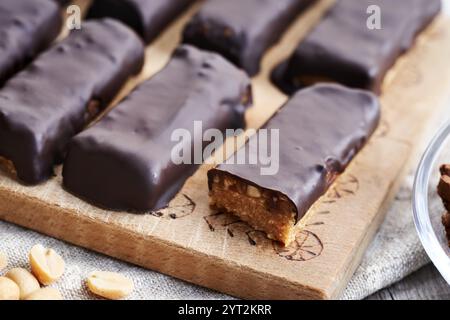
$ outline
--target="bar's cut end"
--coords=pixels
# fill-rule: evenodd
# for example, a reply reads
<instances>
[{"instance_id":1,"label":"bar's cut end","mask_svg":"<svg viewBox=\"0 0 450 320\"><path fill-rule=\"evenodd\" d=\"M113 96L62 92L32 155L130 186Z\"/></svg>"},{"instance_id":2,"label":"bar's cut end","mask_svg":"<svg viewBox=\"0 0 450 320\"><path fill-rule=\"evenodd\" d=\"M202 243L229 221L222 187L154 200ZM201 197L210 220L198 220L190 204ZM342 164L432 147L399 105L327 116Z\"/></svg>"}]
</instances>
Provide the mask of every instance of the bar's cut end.
<instances>
[{"instance_id":1,"label":"bar's cut end","mask_svg":"<svg viewBox=\"0 0 450 320\"><path fill-rule=\"evenodd\" d=\"M217 210L233 214L248 224L256 230L264 231L269 239L278 241L287 246L295 239L295 226L297 210L294 204L282 193L257 186L247 181L229 173L223 171L212 169L208 173L210 196L210 206Z\"/></svg>"}]
</instances>

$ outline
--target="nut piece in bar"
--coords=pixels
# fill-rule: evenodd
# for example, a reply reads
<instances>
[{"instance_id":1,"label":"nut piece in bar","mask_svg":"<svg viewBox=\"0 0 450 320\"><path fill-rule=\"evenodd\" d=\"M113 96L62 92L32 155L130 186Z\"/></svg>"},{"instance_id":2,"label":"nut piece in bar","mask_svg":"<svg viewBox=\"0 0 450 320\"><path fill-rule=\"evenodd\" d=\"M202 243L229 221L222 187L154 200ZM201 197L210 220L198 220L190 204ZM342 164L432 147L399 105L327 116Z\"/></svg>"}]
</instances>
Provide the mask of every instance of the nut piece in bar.
<instances>
[{"instance_id":1,"label":"nut piece in bar","mask_svg":"<svg viewBox=\"0 0 450 320\"><path fill-rule=\"evenodd\" d=\"M62 23L62 19L59 6L51 1L45 0L0 0L0 28L1 32L0 39L0 86L14 74L24 67L27 64L39 53L43 50L56 38L60 31Z\"/></svg>"},{"instance_id":2,"label":"nut piece in bar","mask_svg":"<svg viewBox=\"0 0 450 320\"><path fill-rule=\"evenodd\" d=\"M143 44L131 29L112 19L107 19L84 23L81 30L75 30L65 39L41 55L23 71L10 80L0 91L0 156L8 160L20 180L27 184L37 184L49 178L52 174L54 164L63 160L68 140L79 132L113 99L117 92L130 76L139 72L143 64L144 54Z\"/></svg>"},{"instance_id":3,"label":"nut piece in bar","mask_svg":"<svg viewBox=\"0 0 450 320\"><path fill-rule=\"evenodd\" d=\"M450 164L443 164L440 168L440 172L441 176L438 185L437 190L438 194L441 198L445 208L447 211L442 217L442 223L445 229L448 241L450 247L450 212L449 214L450 208Z\"/></svg>"},{"instance_id":4,"label":"nut piece in bar","mask_svg":"<svg viewBox=\"0 0 450 320\"><path fill-rule=\"evenodd\" d=\"M87 18L97 18L110 17L121 21L133 29L148 43L155 39L161 32L196 0L95 0L88 11Z\"/></svg>"},{"instance_id":5,"label":"nut piece in bar","mask_svg":"<svg viewBox=\"0 0 450 320\"><path fill-rule=\"evenodd\" d=\"M416 36L430 23L440 10L441 0L339 0L322 20L299 45L290 58L275 69L272 75L273 81L285 92L290 94L301 88L320 82L336 82L352 87L366 89L380 93L382 82L387 72L394 64L398 57L412 46ZM377 5L380 9L380 25L372 24L367 9Z\"/></svg>"},{"instance_id":6,"label":"nut piece in bar","mask_svg":"<svg viewBox=\"0 0 450 320\"><path fill-rule=\"evenodd\" d=\"M364 145L379 123L380 110L377 98L370 92L352 89L332 84L321 84L302 90L295 94L267 124L254 135L238 153L243 151L249 156L258 159L273 152L273 143L279 147L279 152L271 155L272 162L278 170L268 174L262 170L265 162L260 161L256 164L240 164L227 161L208 172L211 206L219 210L232 213L258 230L265 232L269 238L279 241L287 245L295 238L295 226L308 210L326 191L338 175L343 172L353 158ZM268 135L267 143L255 143L263 133ZM279 141L271 141L274 131L279 133Z\"/></svg>"},{"instance_id":7,"label":"nut piece in bar","mask_svg":"<svg viewBox=\"0 0 450 320\"><path fill-rule=\"evenodd\" d=\"M261 58L267 49L278 41L291 22L309 5L316 1L313 0L212 0L208 0L185 28L183 37L185 42L206 50L218 52L252 76L258 73L260 69Z\"/></svg>"},{"instance_id":8,"label":"nut piece in bar","mask_svg":"<svg viewBox=\"0 0 450 320\"><path fill-rule=\"evenodd\" d=\"M201 161L194 161L190 155L188 161L178 162L173 160L172 153L181 144L184 150L192 150L193 157L205 148L203 137L195 128L195 123L201 123L203 133L210 129L216 129L223 133L227 129L243 128L245 124L244 114L251 101L250 80L246 74L217 54L203 51L191 46L185 45L177 49L167 66L153 77L142 84L99 122L73 139L63 169L64 186L67 190L92 203L109 209L142 211L159 209L167 205L173 197L180 189L188 177L194 173ZM191 139L173 139L173 133L182 131Z\"/></svg>"}]
</instances>

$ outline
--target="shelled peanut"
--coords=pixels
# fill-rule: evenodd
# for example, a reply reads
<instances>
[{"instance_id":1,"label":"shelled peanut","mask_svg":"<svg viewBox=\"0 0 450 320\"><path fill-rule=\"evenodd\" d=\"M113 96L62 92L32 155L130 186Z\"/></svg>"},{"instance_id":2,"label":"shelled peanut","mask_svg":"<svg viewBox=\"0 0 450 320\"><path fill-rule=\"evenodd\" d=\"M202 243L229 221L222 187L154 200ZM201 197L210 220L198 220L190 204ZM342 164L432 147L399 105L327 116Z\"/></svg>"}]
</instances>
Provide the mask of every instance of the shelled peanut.
<instances>
[{"instance_id":1,"label":"shelled peanut","mask_svg":"<svg viewBox=\"0 0 450 320\"><path fill-rule=\"evenodd\" d=\"M5 276L0 277L0 300L64 300L61 294L57 289L50 287L44 287L58 281L63 274L65 269L65 262L61 256L54 250L37 244L29 251L29 261L31 272L24 268L13 268L6 272ZM118 273L103 271L95 271L90 273L86 280L87 286L92 293L98 296L109 299L121 299L130 295L134 289L134 285L132 280ZM0 252L0 272L7 267L8 261L6 254Z\"/></svg>"},{"instance_id":2,"label":"shelled peanut","mask_svg":"<svg viewBox=\"0 0 450 320\"><path fill-rule=\"evenodd\" d=\"M63 275L65 267L65 263L63 259L52 249L48 249L43 247L42 245L38 244L33 247L30 252L29 256L30 264L32 272L36 277L42 285L47 285L51 284L59 279Z\"/></svg>"},{"instance_id":3,"label":"shelled peanut","mask_svg":"<svg viewBox=\"0 0 450 320\"><path fill-rule=\"evenodd\" d=\"M23 268L12 268L2 277L0 277L0 300L62 300L62 296L57 289L46 287L41 289L41 284L46 285L50 284L58 280L64 272L65 265L64 261L54 250L45 248L41 245L36 245L31 250L29 254L29 259L31 272ZM7 268L7 256L0 252L0 270Z\"/></svg>"},{"instance_id":4,"label":"shelled peanut","mask_svg":"<svg viewBox=\"0 0 450 320\"><path fill-rule=\"evenodd\" d=\"M40 285L38 281L28 270L21 268L14 268L7 272L5 276L16 283L20 290L20 299L25 299L29 295L40 288Z\"/></svg>"},{"instance_id":5,"label":"shelled peanut","mask_svg":"<svg viewBox=\"0 0 450 320\"><path fill-rule=\"evenodd\" d=\"M20 290L18 286L15 282L10 279L6 277L0 277L0 300L19 300L20 296Z\"/></svg>"},{"instance_id":6,"label":"shelled peanut","mask_svg":"<svg viewBox=\"0 0 450 320\"><path fill-rule=\"evenodd\" d=\"M90 291L95 294L104 298L115 300L124 298L129 295L130 295L134 288L133 281L118 273L112 272L99 271L95 271L90 274L87 279L87 285Z\"/></svg>"}]
</instances>

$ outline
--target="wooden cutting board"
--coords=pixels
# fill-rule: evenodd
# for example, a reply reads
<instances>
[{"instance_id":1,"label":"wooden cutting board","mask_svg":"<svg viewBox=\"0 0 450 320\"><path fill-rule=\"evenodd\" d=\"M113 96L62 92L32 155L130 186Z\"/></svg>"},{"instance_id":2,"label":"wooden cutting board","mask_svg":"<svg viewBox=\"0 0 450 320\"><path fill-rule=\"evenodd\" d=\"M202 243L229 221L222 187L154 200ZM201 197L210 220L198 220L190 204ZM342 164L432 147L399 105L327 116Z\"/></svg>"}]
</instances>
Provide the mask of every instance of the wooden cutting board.
<instances>
[{"instance_id":1,"label":"wooden cutting board","mask_svg":"<svg viewBox=\"0 0 450 320\"><path fill-rule=\"evenodd\" d=\"M282 248L234 217L211 211L208 206L208 195L206 173L209 166L205 165L187 182L181 191L165 210L143 214L105 211L90 205L64 191L61 186L61 168L57 168L57 177L37 187L24 187L4 173L0 173L0 219L11 222L107 255L242 298L265 298L322 299L337 298L358 265L366 248L380 224L401 180L408 159L422 151L415 147L426 128L433 124L450 96L450 21L439 16L434 23L420 36L415 47L399 61L386 80L382 97L382 120L378 129L367 145L357 156L346 171L309 212L299 228L296 241L287 248ZM288 99L267 81L270 70L291 53L296 44L321 16L333 0L323 0L313 7L296 22L278 45L265 56L262 73L253 79L255 106L247 113L249 127L258 128ZM164 66L178 42L183 25L195 11L195 6L147 49L147 61L143 73L129 82L116 101L128 93L136 84L152 75Z\"/></svg>"}]
</instances>

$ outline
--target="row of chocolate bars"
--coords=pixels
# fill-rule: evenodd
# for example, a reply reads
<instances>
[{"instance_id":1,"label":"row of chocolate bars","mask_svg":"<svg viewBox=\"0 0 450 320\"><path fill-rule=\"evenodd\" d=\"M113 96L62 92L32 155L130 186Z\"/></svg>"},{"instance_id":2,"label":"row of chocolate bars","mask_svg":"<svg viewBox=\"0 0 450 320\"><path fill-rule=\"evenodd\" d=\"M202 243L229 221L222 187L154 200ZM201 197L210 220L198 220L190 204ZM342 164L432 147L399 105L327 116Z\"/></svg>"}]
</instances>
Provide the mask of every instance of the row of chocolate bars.
<instances>
[{"instance_id":1,"label":"row of chocolate bars","mask_svg":"<svg viewBox=\"0 0 450 320\"><path fill-rule=\"evenodd\" d=\"M171 133L180 127L192 131L194 121L202 121L203 130L214 128L222 131L245 127L244 113L252 101L250 77L259 72L262 55L277 41L289 26L314 0L206 0L184 29L183 42L164 69L140 85L97 123L84 130L106 107L129 78L140 72L144 62L144 43L150 43L195 0L94 0L82 27L47 49L61 31L61 8L52 0L0 0L0 153L23 183L35 185L52 177L54 164L63 163L63 181L66 190L96 205L110 209L142 211L153 210L166 206L198 165L176 165L171 160ZM378 125L380 110L376 95L371 92L379 93L383 77L399 56L412 45L417 34L425 28L440 11L440 0L338 0L300 44L291 57L273 72L273 81L292 97L263 128L280 130L279 172L274 175L261 175L258 165L222 164L208 173L211 202L217 208L234 213L271 238L288 245L294 238L294 226L359 151ZM382 12L382 29L367 28L367 7L377 4ZM318 82L333 82L342 84L315 84Z\"/></svg>"}]
</instances>

